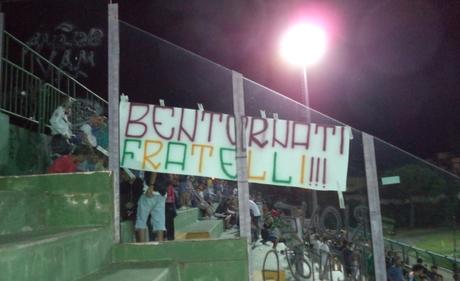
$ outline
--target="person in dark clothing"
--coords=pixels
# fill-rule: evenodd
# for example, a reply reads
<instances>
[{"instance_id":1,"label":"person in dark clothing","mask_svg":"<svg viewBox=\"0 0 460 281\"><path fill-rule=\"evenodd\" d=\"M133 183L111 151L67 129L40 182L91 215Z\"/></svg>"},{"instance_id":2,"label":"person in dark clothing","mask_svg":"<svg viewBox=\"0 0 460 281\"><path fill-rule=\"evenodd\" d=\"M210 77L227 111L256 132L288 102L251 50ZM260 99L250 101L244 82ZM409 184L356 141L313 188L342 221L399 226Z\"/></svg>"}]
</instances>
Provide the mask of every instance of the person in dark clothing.
<instances>
[{"instance_id":1,"label":"person in dark clothing","mask_svg":"<svg viewBox=\"0 0 460 281\"><path fill-rule=\"evenodd\" d=\"M346 277L350 277L352 275L353 259L353 252L350 247L350 245L348 241L344 240L343 242L342 249L342 255L344 268Z\"/></svg>"},{"instance_id":2,"label":"person in dark clothing","mask_svg":"<svg viewBox=\"0 0 460 281\"><path fill-rule=\"evenodd\" d=\"M172 182L168 185L166 194L165 213L165 219L166 235L166 239L169 240L174 240L175 238L174 218L177 216L176 207L176 198L177 198L174 187L173 183Z\"/></svg>"},{"instance_id":3,"label":"person in dark clothing","mask_svg":"<svg viewBox=\"0 0 460 281\"><path fill-rule=\"evenodd\" d=\"M146 172L144 176L145 183L144 188L144 192L139 199L135 226L136 234L136 242L147 242L147 237L146 233L147 227L147 221L149 217L152 227L150 234L154 234L157 241L164 241L164 231L166 231L165 222L165 210L166 192L167 188L171 183L170 178L168 174Z\"/></svg>"},{"instance_id":4,"label":"person in dark clothing","mask_svg":"<svg viewBox=\"0 0 460 281\"><path fill-rule=\"evenodd\" d=\"M120 172L120 208L121 218L124 220L130 220L135 221L136 215L137 203L139 199L143 192L143 180L140 178L133 175L128 175L128 172L122 169Z\"/></svg>"}]
</instances>

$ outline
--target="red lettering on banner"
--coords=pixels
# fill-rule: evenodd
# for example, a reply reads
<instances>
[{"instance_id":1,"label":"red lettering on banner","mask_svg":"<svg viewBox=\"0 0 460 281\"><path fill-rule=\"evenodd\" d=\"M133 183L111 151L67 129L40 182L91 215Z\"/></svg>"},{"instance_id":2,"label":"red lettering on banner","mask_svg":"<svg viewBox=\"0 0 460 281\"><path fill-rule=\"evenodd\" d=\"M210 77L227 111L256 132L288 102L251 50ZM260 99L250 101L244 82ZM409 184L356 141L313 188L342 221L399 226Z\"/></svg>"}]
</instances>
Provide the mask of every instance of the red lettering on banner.
<instances>
[{"instance_id":1,"label":"red lettering on banner","mask_svg":"<svg viewBox=\"0 0 460 281\"><path fill-rule=\"evenodd\" d=\"M344 133L345 127L342 126L341 129L340 144L340 154L343 154L344 146Z\"/></svg>"},{"instance_id":2,"label":"red lettering on banner","mask_svg":"<svg viewBox=\"0 0 460 281\"><path fill-rule=\"evenodd\" d=\"M310 166L310 176L309 178L310 186L313 180L313 176L314 162L314 157L311 157Z\"/></svg>"},{"instance_id":3,"label":"red lettering on banner","mask_svg":"<svg viewBox=\"0 0 460 281\"><path fill-rule=\"evenodd\" d=\"M228 140L230 143L230 144L234 145L236 144L235 139L235 119L233 116L229 115L227 115L226 126L226 133ZM233 130L230 129L230 125L233 124ZM232 136L233 134L233 138L232 140Z\"/></svg>"},{"instance_id":4,"label":"red lettering on banner","mask_svg":"<svg viewBox=\"0 0 460 281\"><path fill-rule=\"evenodd\" d=\"M184 117L185 113L185 109L183 108L181 108L181 114L179 128L178 138L179 142L181 140L182 132L186 135L189 140L189 141L194 142L196 135L198 116L198 111L194 110L194 118L193 122L194 122L192 135L188 133L183 126Z\"/></svg>"},{"instance_id":5,"label":"red lettering on banner","mask_svg":"<svg viewBox=\"0 0 460 281\"><path fill-rule=\"evenodd\" d=\"M166 110L170 110L171 112L171 117L174 117L174 108L170 107L168 107L154 106L153 109L152 120L153 118L153 128L156 134L165 140L170 140L173 138L174 132L175 131L172 127L169 136L164 135L161 133L160 132L158 127L156 126L160 126L164 123L157 121L156 114L158 109Z\"/></svg>"},{"instance_id":6,"label":"red lettering on banner","mask_svg":"<svg viewBox=\"0 0 460 281\"><path fill-rule=\"evenodd\" d=\"M318 125L317 123L315 130L315 134L318 134L318 128L321 127L323 128L323 151L326 151L327 147L327 130L328 128L332 128L333 129L333 133L331 134L335 135L336 131L336 126L330 125Z\"/></svg>"},{"instance_id":7,"label":"red lettering on banner","mask_svg":"<svg viewBox=\"0 0 460 281\"><path fill-rule=\"evenodd\" d=\"M263 141L261 141L255 137L262 134L264 134L267 130L268 126L268 122L266 119L253 117L251 120L251 123L249 137L249 146L252 146L253 141L258 147L263 148L267 145L268 141L267 140ZM263 123L263 128L258 131L255 131L255 122L258 121L262 121Z\"/></svg>"},{"instance_id":8,"label":"red lettering on banner","mask_svg":"<svg viewBox=\"0 0 460 281\"><path fill-rule=\"evenodd\" d=\"M327 160L325 157L323 160L323 180L322 182L324 186L325 189L326 185L325 187L326 184L326 166L327 168L326 162L327 164Z\"/></svg>"},{"instance_id":9,"label":"red lettering on banner","mask_svg":"<svg viewBox=\"0 0 460 281\"><path fill-rule=\"evenodd\" d=\"M145 104L137 103L130 103L128 116L128 120L126 126L125 133L125 137L130 137L143 138L147 131L148 126L145 123L140 121L141 120L149 113L149 105ZM131 115L133 111L133 107L142 107L147 108L145 112L142 116L137 119L131 120L132 116ZM135 135L129 133L129 128L131 124L134 124L142 126L144 128L142 134Z\"/></svg>"},{"instance_id":10,"label":"red lettering on banner","mask_svg":"<svg viewBox=\"0 0 460 281\"><path fill-rule=\"evenodd\" d=\"M297 145L300 145L305 146L306 151L309 147L310 137L310 124L305 124L295 121L293 121L292 124L292 141L291 148L293 148ZM306 141L304 142L296 142L296 126L299 125L306 126L307 128L307 132Z\"/></svg>"},{"instance_id":11,"label":"red lettering on banner","mask_svg":"<svg viewBox=\"0 0 460 281\"><path fill-rule=\"evenodd\" d=\"M208 133L208 142L211 142L212 136L212 131L213 125L214 115L218 115L219 117L219 122L222 122L223 117L222 113L218 113L207 111L203 111L202 114L201 121L204 121L204 118L206 114L209 114L210 117Z\"/></svg>"},{"instance_id":12,"label":"red lettering on banner","mask_svg":"<svg viewBox=\"0 0 460 281\"><path fill-rule=\"evenodd\" d=\"M318 156L317 161L316 176L316 185L317 185L319 181L319 177L320 163L320 159Z\"/></svg>"},{"instance_id":13,"label":"red lettering on banner","mask_svg":"<svg viewBox=\"0 0 460 281\"><path fill-rule=\"evenodd\" d=\"M276 142L278 144L282 147L285 148L287 148L288 144L288 140L289 132L290 121L286 121L286 131L284 132L285 138L284 143L282 142L278 139L276 137L277 132L276 125L278 121L277 119L273 119L273 132L272 143L272 147L274 147Z\"/></svg>"}]
</instances>

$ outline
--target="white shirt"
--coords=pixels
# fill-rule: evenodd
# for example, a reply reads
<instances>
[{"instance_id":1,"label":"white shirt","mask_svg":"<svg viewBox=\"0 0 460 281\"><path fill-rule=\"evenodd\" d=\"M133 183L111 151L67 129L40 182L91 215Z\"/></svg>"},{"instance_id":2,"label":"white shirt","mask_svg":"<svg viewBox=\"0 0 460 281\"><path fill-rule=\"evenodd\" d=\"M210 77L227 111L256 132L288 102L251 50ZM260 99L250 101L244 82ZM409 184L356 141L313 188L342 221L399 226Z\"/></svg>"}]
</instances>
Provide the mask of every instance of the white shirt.
<instances>
[{"instance_id":1,"label":"white shirt","mask_svg":"<svg viewBox=\"0 0 460 281\"><path fill-rule=\"evenodd\" d=\"M255 217L260 217L261 215L260 211L257 205L253 200L249 200L249 205L250 209Z\"/></svg>"}]
</instances>

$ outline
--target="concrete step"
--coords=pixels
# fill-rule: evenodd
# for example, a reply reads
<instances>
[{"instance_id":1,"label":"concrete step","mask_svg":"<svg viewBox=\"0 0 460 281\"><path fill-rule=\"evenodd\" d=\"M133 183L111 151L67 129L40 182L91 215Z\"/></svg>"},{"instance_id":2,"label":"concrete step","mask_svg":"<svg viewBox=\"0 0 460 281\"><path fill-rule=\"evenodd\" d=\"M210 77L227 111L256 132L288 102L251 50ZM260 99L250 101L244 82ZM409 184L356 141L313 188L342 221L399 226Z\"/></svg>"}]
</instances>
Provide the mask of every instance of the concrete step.
<instances>
[{"instance_id":1,"label":"concrete step","mask_svg":"<svg viewBox=\"0 0 460 281\"><path fill-rule=\"evenodd\" d=\"M0 269L2 281L24 281L28 280L41 281L57 280L64 281L72 281L96 271L110 263L112 243L112 231L110 227L75 227L71 228L50 228L41 230L4 235L0 235Z\"/></svg>"},{"instance_id":2,"label":"concrete step","mask_svg":"<svg viewBox=\"0 0 460 281\"><path fill-rule=\"evenodd\" d=\"M180 231L185 227L186 227L192 223L196 222L199 218L199 209L197 208L188 208L184 209L178 209L176 218L174 220L175 227L176 231Z\"/></svg>"},{"instance_id":3,"label":"concrete step","mask_svg":"<svg viewBox=\"0 0 460 281\"><path fill-rule=\"evenodd\" d=\"M0 215L0 235L12 234L19 232L37 230L45 227L46 211L46 204L44 204L46 197L45 193L38 192L15 190L0 190Z\"/></svg>"},{"instance_id":4,"label":"concrete step","mask_svg":"<svg viewBox=\"0 0 460 281\"><path fill-rule=\"evenodd\" d=\"M205 220L197 221L184 227L178 231L176 231L176 240L193 239L202 239L217 238L221 235L224 230L223 221L221 220L209 219L211 220Z\"/></svg>"},{"instance_id":5,"label":"concrete step","mask_svg":"<svg viewBox=\"0 0 460 281\"><path fill-rule=\"evenodd\" d=\"M163 264L151 263L147 263L116 263L112 264L106 268L98 272L85 277L77 281L79 281L149 281L172 281L171 269Z\"/></svg>"}]
</instances>

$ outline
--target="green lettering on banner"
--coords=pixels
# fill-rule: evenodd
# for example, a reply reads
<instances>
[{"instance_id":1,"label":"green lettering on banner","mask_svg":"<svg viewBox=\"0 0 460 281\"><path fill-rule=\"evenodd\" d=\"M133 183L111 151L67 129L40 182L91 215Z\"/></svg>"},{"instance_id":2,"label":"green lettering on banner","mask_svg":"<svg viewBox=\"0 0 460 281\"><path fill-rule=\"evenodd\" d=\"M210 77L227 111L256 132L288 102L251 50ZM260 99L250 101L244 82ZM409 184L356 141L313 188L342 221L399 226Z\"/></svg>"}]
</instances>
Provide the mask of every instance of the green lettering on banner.
<instances>
[{"instance_id":1,"label":"green lettering on banner","mask_svg":"<svg viewBox=\"0 0 460 281\"><path fill-rule=\"evenodd\" d=\"M277 165L277 152L275 152L274 155L273 172L272 181L275 183L279 183L290 184L292 180L292 176L289 176L289 179L285 180L281 179L278 179L276 175Z\"/></svg>"},{"instance_id":2,"label":"green lettering on banner","mask_svg":"<svg viewBox=\"0 0 460 281\"><path fill-rule=\"evenodd\" d=\"M133 156L136 155L132 152L127 152L127 143L129 142L133 142L138 144L138 148L140 149L142 144L142 141L137 139L125 139L123 146L123 152L121 165L124 166L125 158L126 155L129 155L131 159L135 157Z\"/></svg>"},{"instance_id":3,"label":"green lettering on banner","mask_svg":"<svg viewBox=\"0 0 460 281\"><path fill-rule=\"evenodd\" d=\"M185 164L186 158L187 145L185 143L177 142L168 142L166 159L165 164L165 169L168 169L168 166L169 164L180 165L182 170L186 169L185 168ZM173 145L180 146L184 147L183 148L183 156L182 161L174 161L169 159L170 155L171 148Z\"/></svg>"},{"instance_id":4,"label":"green lettering on banner","mask_svg":"<svg viewBox=\"0 0 460 281\"><path fill-rule=\"evenodd\" d=\"M231 162L224 162L224 151L230 151L234 153L237 151L233 148L220 148L219 152L221 168L225 175L229 177L231 179L235 179L237 178L236 174L234 175L231 174L227 171L226 166L233 166L233 163ZM233 159L235 158L234 156Z\"/></svg>"}]
</instances>

